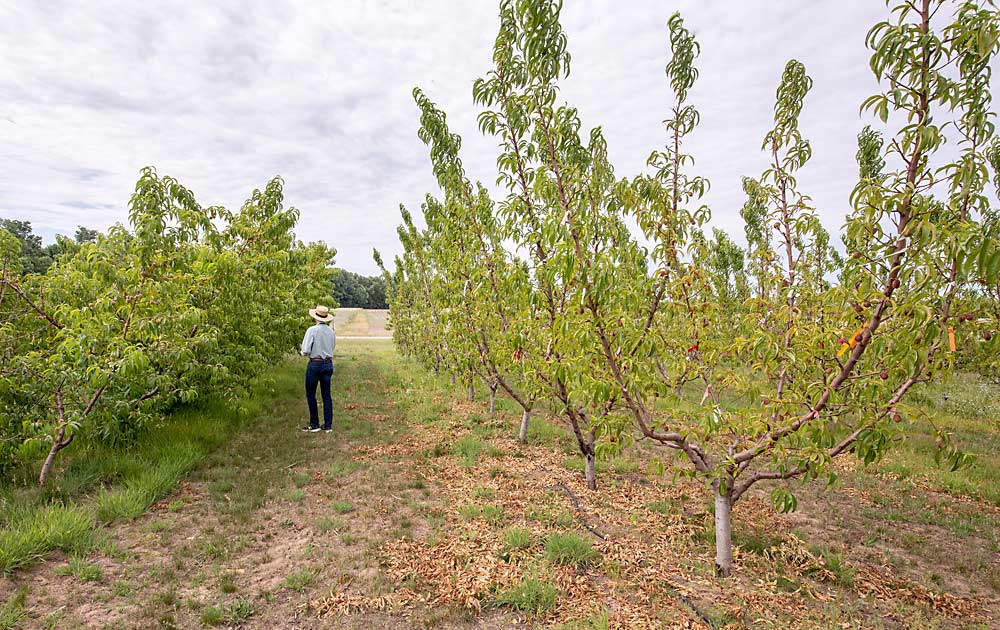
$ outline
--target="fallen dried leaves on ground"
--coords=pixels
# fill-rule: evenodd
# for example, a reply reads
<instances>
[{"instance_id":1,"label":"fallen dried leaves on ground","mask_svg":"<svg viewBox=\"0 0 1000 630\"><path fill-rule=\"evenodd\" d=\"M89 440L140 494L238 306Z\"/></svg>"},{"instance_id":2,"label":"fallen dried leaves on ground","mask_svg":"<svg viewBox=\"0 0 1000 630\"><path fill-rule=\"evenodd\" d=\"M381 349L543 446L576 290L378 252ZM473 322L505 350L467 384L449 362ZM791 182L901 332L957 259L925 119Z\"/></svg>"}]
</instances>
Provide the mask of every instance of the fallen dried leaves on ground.
<instances>
[{"instance_id":1,"label":"fallen dried leaves on ground","mask_svg":"<svg viewBox=\"0 0 1000 630\"><path fill-rule=\"evenodd\" d=\"M322 616L391 609L397 613L414 606L459 606L477 612L496 601L496 595L532 577L551 583L560 593L554 607L530 619L533 623L556 624L604 614L609 628L702 628L750 624L778 626L791 622L808 625L829 622L823 604L838 599L838 589L848 588L866 601L921 603L961 624L974 621L989 624L996 606L986 606L987 600L940 594L893 574L888 568L851 563L852 584L833 587L838 575L805 542L776 525L776 515L763 497L749 497L739 505L738 524L776 533L778 542L759 555L736 550L738 568L732 579L718 580L711 573L712 543L706 539L711 516L698 501L700 488L690 481L673 481L640 473L601 475L599 491L587 491L581 474L566 467L568 453L554 446L522 445L503 435L488 441L494 448L473 464L432 451L435 444L451 444L472 433L463 418L482 410L466 403L453 403L451 423L428 424L402 442L362 448L358 460L415 460L417 474L434 486L445 522L426 540L397 539L382 546L381 559L386 577L400 588L384 597L338 592L315 602L314 609ZM586 567L555 565L543 560L545 536L568 528L589 539L600 559ZM530 530L532 544L526 549L505 550L504 533L512 525ZM503 510L491 520L476 515L467 506L485 503ZM866 615L880 614L870 606L849 616L854 621L867 626ZM650 508L654 502L672 507L668 510Z\"/></svg>"}]
</instances>

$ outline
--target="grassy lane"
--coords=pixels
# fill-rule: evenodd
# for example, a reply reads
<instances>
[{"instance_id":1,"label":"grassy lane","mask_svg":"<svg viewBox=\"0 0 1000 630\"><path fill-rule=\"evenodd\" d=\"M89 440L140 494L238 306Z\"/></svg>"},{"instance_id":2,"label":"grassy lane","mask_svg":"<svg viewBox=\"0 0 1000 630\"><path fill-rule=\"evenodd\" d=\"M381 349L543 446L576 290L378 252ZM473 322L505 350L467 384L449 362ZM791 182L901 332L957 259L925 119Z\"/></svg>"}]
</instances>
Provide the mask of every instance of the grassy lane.
<instances>
[{"instance_id":1,"label":"grassy lane","mask_svg":"<svg viewBox=\"0 0 1000 630\"><path fill-rule=\"evenodd\" d=\"M174 627L248 623L253 626L316 627L315 614L309 611L309 601L345 584L374 594L387 589L378 570L377 552L385 542L413 530L431 491L410 476L352 459L360 445L390 443L405 427L406 406L391 401L405 398L397 360L387 341L343 342L339 343L335 391L335 433L303 434L297 430L305 420L301 360L277 369L257 395L255 418L239 427L226 425L229 441L206 458L172 493L134 521L118 521L96 534L86 524L66 535L65 554L49 555L49 561L0 579L5 608L0 609L0 628L16 627L15 620L26 627ZM95 509L92 503L76 509L89 514ZM331 619L320 624L342 627Z\"/></svg>"},{"instance_id":2,"label":"grassy lane","mask_svg":"<svg viewBox=\"0 0 1000 630\"><path fill-rule=\"evenodd\" d=\"M978 468L949 475L932 468L919 436L894 459L868 470L845 465L838 493L810 486L800 492L800 511L791 515L774 515L764 494L748 497L734 513L737 569L730 581L712 577L712 514L698 483L648 473L650 453L643 447L599 465L599 491L584 489L580 456L566 428L539 413L525 446L513 440L519 416L509 401L501 399L497 416L487 415L484 402L467 403L458 391L399 357L386 341L345 340L338 344L334 435L298 433L305 416L299 360L277 368L248 404L253 411L245 422L214 419L226 442L203 460L173 471L186 478L147 512L129 520L139 502L104 517L100 508L131 503L103 498L129 487L81 494L80 508L95 520L112 522L95 533L89 528L45 561L1 579L0 630L11 627L191 628L213 626L277 628L468 627L772 627L988 628L1000 618L1000 544L994 493L996 428L959 409L935 409L940 420L965 432L983 453ZM964 400L951 389L948 403L928 392L927 407Z\"/></svg>"}]
</instances>

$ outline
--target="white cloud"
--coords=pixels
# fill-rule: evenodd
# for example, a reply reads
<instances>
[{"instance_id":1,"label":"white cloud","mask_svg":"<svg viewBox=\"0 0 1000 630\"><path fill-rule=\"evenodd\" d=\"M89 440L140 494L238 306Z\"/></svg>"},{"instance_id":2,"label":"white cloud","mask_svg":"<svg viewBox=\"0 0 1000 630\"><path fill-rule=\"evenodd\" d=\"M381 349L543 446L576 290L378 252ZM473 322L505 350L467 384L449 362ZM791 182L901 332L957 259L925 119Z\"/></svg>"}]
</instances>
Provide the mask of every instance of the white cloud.
<instances>
[{"instance_id":1,"label":"white cloud","mask_svg":"<svg viewBox=\"0 0 1000 630\"><path fill-rule=\"evenodd\" d=\"M451 126L464 137L463 156L470 176L493 185L496 142L478 133L471 83L488 69L497 22L495 0L453 0L272 3L47 3L0 2L0 94L4 94L0 133L0 215L30 220L41 234L72 233L78 223L102 229L127 217L127 201L140 168L150 164L191 188L201 203L239 206L250 191L278 173L286 180L286 202L301 209L300 238L326 241L339 249L339 265L372 274L371 247L378 247L390 258L398 249L395 232L400 201L416 211L426 192L436 190L424 146L417 138L418 115L410 91L417 84L448 113ZM742 2L567 0L563 15L574 63L561 94L579 109L585 126L603 125L617 173L630 176L641 169L648 154L665 140L661 123L671 100L663 70L668 54L666 19L679 9L702 45L699 82L690 95L703 117L690 145L699 173L711 179L714 222L740 238L741 175L759 175L767 158L757 150L771 120L774 91L787 58L802 59L815 82L800 125L814 147L814 159L800 177L800 188L813 197L829 230L838 231L856 175L854 161L859 102L875 89L863 43L866 30L886 13L880 2Z\"/></svg>"}]
</instances>

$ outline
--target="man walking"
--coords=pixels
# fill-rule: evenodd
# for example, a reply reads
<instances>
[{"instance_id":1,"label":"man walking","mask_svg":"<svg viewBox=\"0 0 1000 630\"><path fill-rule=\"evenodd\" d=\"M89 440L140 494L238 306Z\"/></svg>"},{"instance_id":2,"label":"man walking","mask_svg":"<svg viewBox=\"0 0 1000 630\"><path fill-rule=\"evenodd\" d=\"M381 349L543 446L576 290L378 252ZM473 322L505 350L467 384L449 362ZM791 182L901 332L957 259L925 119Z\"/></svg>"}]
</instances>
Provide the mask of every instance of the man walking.
<instances>
[{"instance_id":1,"label":"man walking","mask_svg":"<svg viewBox=\"0 0 1000 630\"><path fill-rule=\"evenodd\" d=\"M326 306L317 305L315 309L310 309L309 314L317 323L307 329L301 347L301 355L309 357L305 377L305 386L310 415L310 424L302 428L303 432L320 432L316 391L317 385L320 385L323 402L323 411L324 421L322 430L328 433L332 431L332 416L331 379L333 372L333 354L336 342L335 332L329 324L334 318Z\"/></svg>"}]
</instances>

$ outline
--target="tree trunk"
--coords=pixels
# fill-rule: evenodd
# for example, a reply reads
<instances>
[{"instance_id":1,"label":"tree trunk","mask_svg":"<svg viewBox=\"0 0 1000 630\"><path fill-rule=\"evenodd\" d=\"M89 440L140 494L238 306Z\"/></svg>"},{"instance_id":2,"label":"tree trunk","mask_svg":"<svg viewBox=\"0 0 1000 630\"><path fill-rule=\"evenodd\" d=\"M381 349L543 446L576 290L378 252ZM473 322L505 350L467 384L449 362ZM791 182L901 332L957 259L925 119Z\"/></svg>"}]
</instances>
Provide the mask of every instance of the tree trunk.
<instances>
[{"instance_id":1,"label":"tree trunk","mask_svg":"<svg viewBox=\"0 0 1000 630\"><path fill-rule=\"evenodd\" d=\"M454 386L456 385L456 377L454 373L452 373L451 376L451 385Z\"/></svg>"},{"instance_id":2,"label":"tree trunk","mask_svg":"<svg viewBox=\"0 0 1000 630\"><path fill-rule=\"evenodd\" d=\"M585 476L588 489L593 490L597 490L596 477L596 458L594 452L587 452L586 457Z\"/></svg>"},{"instance_id":3,"label":"tree trunk","mask_svg":"<svg viewBox=\"0 0 1000 630\"><path fill-rule=\"evenodd\" d=\"M523 411L522 418L519 433L519 441L522 443L526 443L529 424L531 414L530 410L526 409Z\"/></svg>"},{"instance_id":4,"label":"tree trunk","mask_svg":"<svg viewBox=\"0 0 1000 630\"><path fill-rule=\"evenodd\" d=\"M467 400L472 403L475 399L475 390L474 383L470 381L469 386Z\"/></svg>"},{"instance_id":5,"label":"tree trunk","mask_svg":"<svg viewBox=\"0 0 1000 630\"><path fill-rule=\"evenodd\" d=\"M715 525L716 547L715 572L717 577L727 577L731 574L732 566L731 510L732 506L732 499L731 494L723 495L717 492L715 499Z\"/></svg>"},{"instance_id":6,"label":"tree trunk","mask_svg":"<svg viewBox=\"0 0 1000 630\"><path fill-rule=\"evenodd\" d=\"M495 384L490 386L489 408L489 412L491 415L495 413L495 405L497 389Z\"/></svg>"},{"instance_id":7,"label":"tree trunk","mask_svg":"<svg viewBox=\"0 0 1000 630\"><path fill-rule=\"evenodd\" d=\"M57 453L71 443L74 436L71 435L69 439L64 440L65 434L65 426L61 426L57 437L53 442L52 446L39 474L38 482L39 486L44 486Z\"/></svg>"},{"instance_id":8,"label":"tree trunk","mask_svg":"<svg viewBox=\"0 0 1000 630\"><path fill-rule=\"evenodd\" d=\"M586 416L578 410L569 410L568 415L581 452L585 457L585 476L588 489L593 490L597 490L596 479L596 458L594 445L596 441L596 436L594 428L585 431L580 427L581 421L586 422Z\"/></svg>"}]
</instances>

